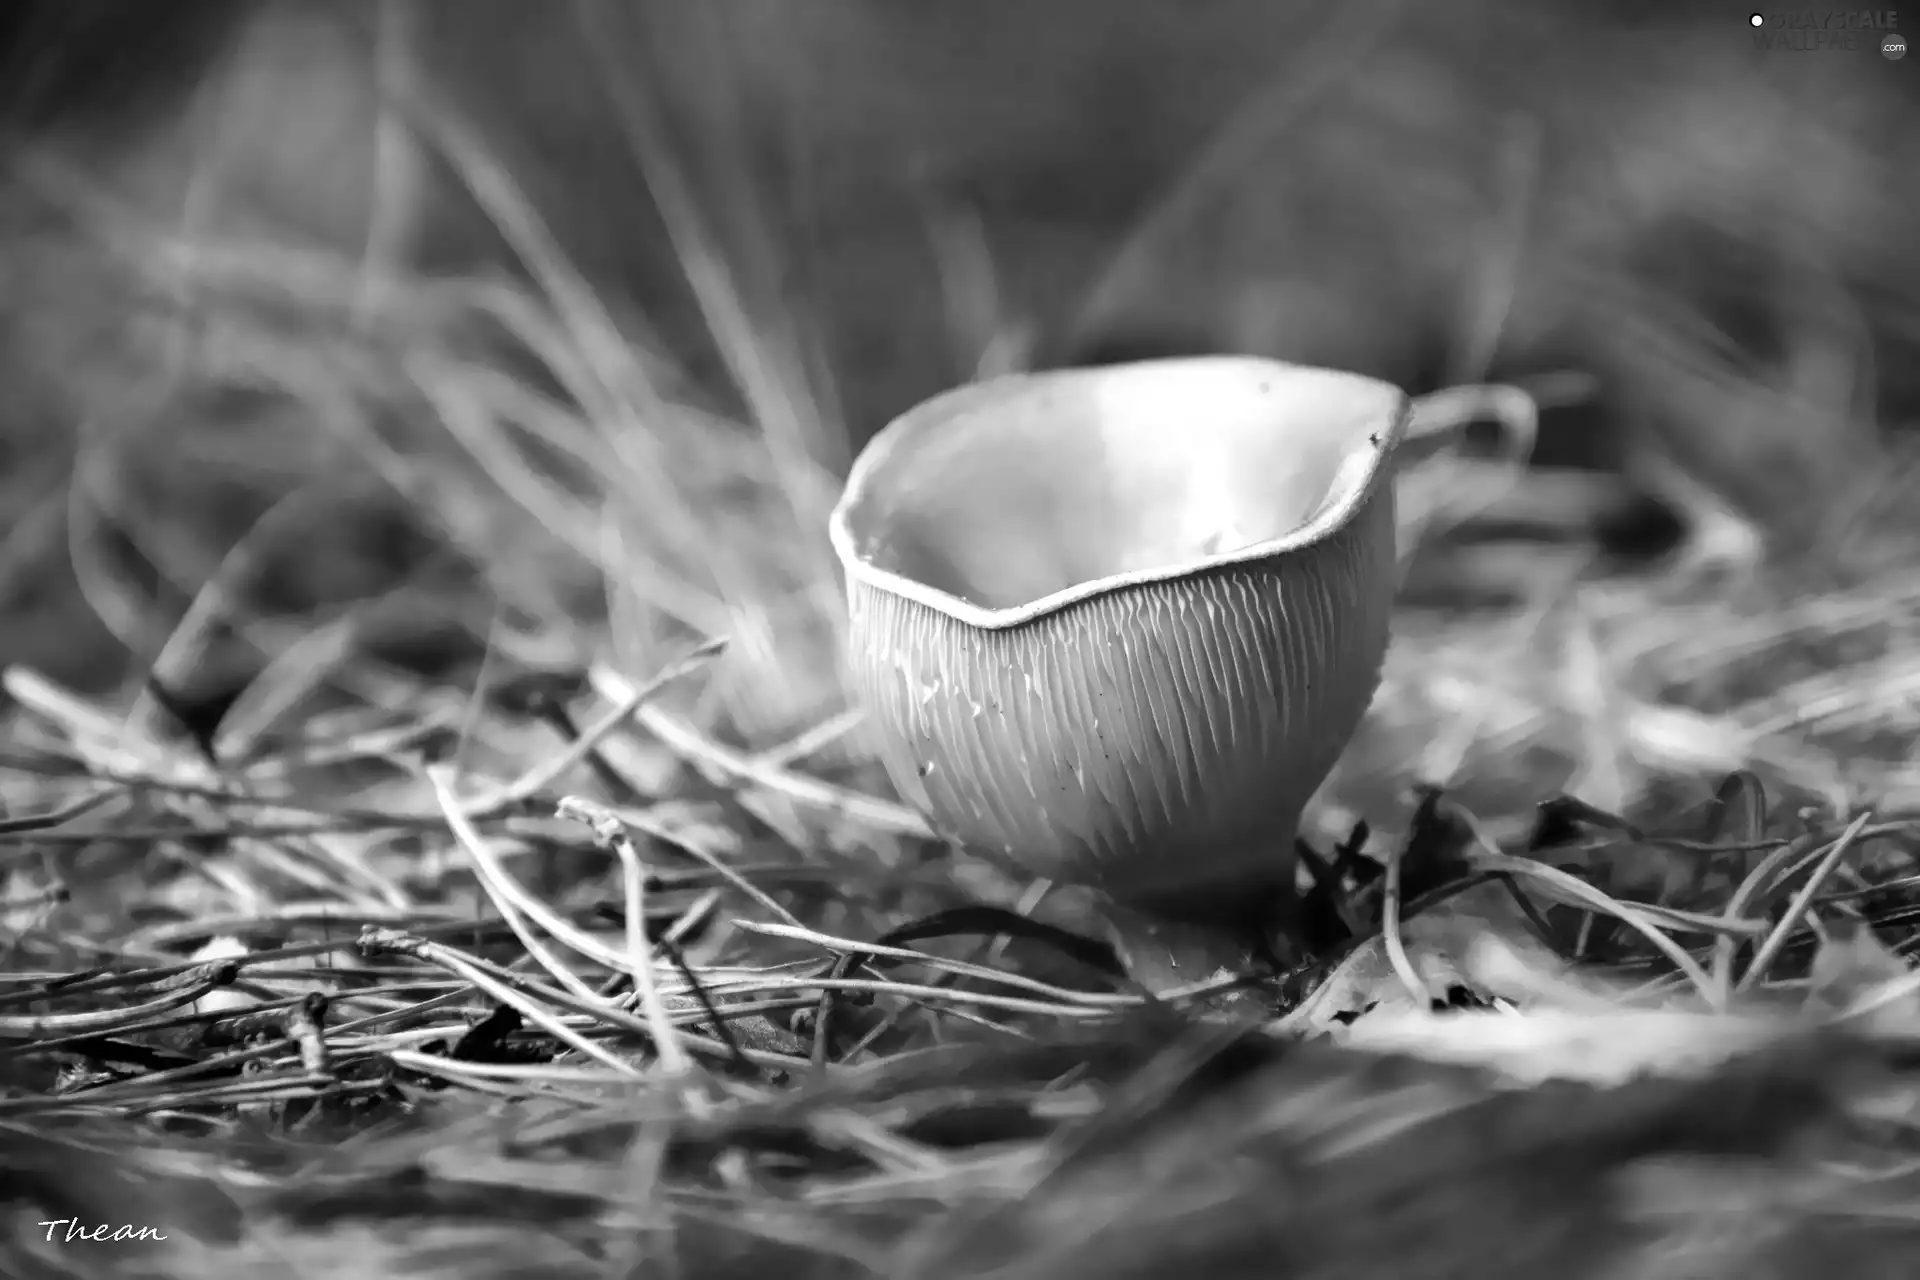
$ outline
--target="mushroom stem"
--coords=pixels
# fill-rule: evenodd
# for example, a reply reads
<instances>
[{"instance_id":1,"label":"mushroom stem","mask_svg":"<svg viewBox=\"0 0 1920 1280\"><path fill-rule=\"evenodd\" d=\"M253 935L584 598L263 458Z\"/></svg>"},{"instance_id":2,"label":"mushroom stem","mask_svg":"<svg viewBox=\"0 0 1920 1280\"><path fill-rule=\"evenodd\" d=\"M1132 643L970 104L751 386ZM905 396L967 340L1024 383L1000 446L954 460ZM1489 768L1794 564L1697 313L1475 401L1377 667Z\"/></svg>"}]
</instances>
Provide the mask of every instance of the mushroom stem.
<instances>
[{"instance_id":1,"label":"mushroom stem","mask_svg":"<svg viewBox=\"0 0 1920 1280\"><path fill-rule=\"evenodd\" d=\"M1155 996L1212 979L1223 970L1236 975L1274 971L1273 936L1280 923L1277 912L1246 912L1203 918L1174 915L1135 905L1109 901L1106 912L1109 935L1131 977Z\"/></svg>"}]
</instances>

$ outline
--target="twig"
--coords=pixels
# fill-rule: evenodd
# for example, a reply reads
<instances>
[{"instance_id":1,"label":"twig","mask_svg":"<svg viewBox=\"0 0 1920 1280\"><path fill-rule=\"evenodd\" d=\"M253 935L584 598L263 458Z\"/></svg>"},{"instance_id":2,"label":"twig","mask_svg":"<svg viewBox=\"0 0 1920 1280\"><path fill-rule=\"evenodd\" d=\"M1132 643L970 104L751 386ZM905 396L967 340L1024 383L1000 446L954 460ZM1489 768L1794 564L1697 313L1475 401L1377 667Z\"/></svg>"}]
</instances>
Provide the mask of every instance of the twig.
<instances>
[{"instance_id":1,"label":"twig","mask_svg":"<svg viewBox=\"0 0 1920 1280\"><path fill-rule=\"evenodd\" d=\"M463 808L468 818L491 815L530 799L587 758L604 739L627 722L664 688L704 667L710 659L724 651L729 641L724 636L703 642L642 685L629 688L611 710L581 732L562 752L524 773L519 779L488 795L466 801Z\"/></svg>"},{"instance_id":2,"label":"twig","mask_svg":"<svg viewBox=\"0 0 1920 1280\"><path fill-rule=\"evenodd\" d=\"M466 817L464 809L451 790L451 766L429 765L426 774L459 846L469 855L479 879L511 925L517 912L539 924L552 937L599 964L621 972L629 966L620 953L569 923L517 882ZM533 956L568 989L591 1005L602 998L556 959L522 922L515 925L515 933Z\"/></svg>"},{"instance_id":3,"label":"twig","mask_svg":"<svg viewBox=\"0 0 1920 1280\"><path fill-rule=\"evenodd\" d=\"M617 817L590 801L570 796L561 800L556 815L587 825L601 846L615 850L624 871L628 965L638 998L654 1034L662 1068L671 1077L688 1074L693 1065L681 1045L659 991L652 962L652 946L646 936L644 909L644 869L631 841Z\"/></svg>"},{"instance_id":4,"label":"twig","mask_svg":"<svg viewBox=\"0 0 1920 1280\"><path fill-rule=\"evenodd\" d=\"M329 1002L324 993L312 992L288 1009L283 1018L284 1034L298 1046L302 1067L310 1077L332 1077L333 1073L326 1042L324 1024Z\"/></svg>"},{"instance_id":5,"label":"twig","mask_svg":"<svg viewBox=\"0 0 1920 1280\"><path fill-rule=\"evenodd\" d=\"M805 927L785 906L750 881L739 871L702 844L673 831L643 809L612 808L607 811L622 822L649 837L670 844L698 860L732 886L782 920L797 928Z\"/></svg>"},{"instance_id":6,"label":"twig","mask_svg":"<svg viewBox=\"0 0 1920 1280\"><path fill-rule=\"evenodd\" d=\"M241 968L231 961L221 961L214 964L198 966L182 979L178 987L150 1001L116 1009L82 1013L29 1016L0 1016L0 1038L33 1039L49 1034L104 1033L196 1001L217 989L233 984Z\"/></svg>"}]
</instances>

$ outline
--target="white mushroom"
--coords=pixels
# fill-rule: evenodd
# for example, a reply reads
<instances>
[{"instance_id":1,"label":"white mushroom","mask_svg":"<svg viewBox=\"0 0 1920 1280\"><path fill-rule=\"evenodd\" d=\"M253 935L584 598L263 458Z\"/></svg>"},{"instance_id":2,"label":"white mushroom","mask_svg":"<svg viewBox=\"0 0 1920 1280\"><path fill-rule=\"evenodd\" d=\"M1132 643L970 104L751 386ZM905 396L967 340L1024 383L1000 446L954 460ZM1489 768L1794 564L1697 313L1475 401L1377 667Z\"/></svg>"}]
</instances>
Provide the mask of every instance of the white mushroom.
<instances>
[{"instance_id":1,"label":"white mushroom","mask_svg":"<svg viewBox=\"0 0 1920 1280\"><path fill-rule=\"evenodd\" d=\"M1340 755L1374 694L1386 648L1396 579L1391 454L1407 429L1411 405L1398 388L1363 376L1238 357L1206 357L1011 376L947 392L910 411L873 438L854 465L829 530L849 583L851 670L897 787L946 837L1021 874L1092 887L1108 896L1123 952L1150 986L1196 980L1247 955L1258 933L1285 918L1294 880L1293 838L1302 810Z\"/></svg>"}]
</instances>

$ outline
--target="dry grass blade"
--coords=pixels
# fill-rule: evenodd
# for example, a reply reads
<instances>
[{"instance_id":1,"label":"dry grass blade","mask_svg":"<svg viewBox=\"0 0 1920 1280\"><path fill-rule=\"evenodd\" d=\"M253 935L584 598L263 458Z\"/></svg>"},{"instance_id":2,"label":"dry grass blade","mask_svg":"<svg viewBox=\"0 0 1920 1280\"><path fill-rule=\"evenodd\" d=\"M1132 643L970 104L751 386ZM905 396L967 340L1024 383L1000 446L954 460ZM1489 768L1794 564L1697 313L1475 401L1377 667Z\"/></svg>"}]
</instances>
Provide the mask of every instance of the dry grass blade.
<instances>
[{"instance_id":1,"label":"dry grass blade","mask_svg":"<svg viewBox=\"0 0 1920 1280\"><path fill-rule=\"evenodd\" d=\"M510 984L503 982L446 948L388 932L370 929L360 943L361 950L375 954L389 952L416 956L442 967L501 1003L510 1007L563 1043L631 1078L640 1078L643 1074L637 1067L577 1033L539 1003Z\"/></svg>"},{"instance_id":2,"label":"dry grass blade","mask_svg":"<svg viewBox=\"0 0 1920 1280\"><path fill-rule=\"evenodd\" d=\"M839 938L801 928L741 920L736 923L741 930L805 942L846 955L877 956L912 962L937 971L1056 997L1063 1001L1115 1009L1135 1006L1144 1002L1141 996L1070 990L1014 973L898 947ZM1170 990L1163 998L1178 999L1224 989L1231 984L1232 979L1210 979L1205 982Z\"/></svg>"},{"instance_id":3,"label":"dry grass blade","mask_svg":"<svg viewBox=\"0 0 1920 1280\"><path fill-rule=\"evenodd\" d=\"M1809 834L1770 852L1739 884L1727 903L1725 913L1728 920L1736 920L1745 915L1754 899L1774 882L1777 873L1807 856L1821 845L1817 835ZM1735 989L1734 967L1737 951L1737 937L1729 932L1716 942L1714 962L1714 978L1716 987L1730 995Z\"/></svg>"},{"instance_id":4,"label":"dry grass blade","mask_svg":"<svg viewBox=\"0 0 1920 1280\"><path fill-rule=\"evenodd\" d=\"M1301 74L1271 76L1265 88L1247 101L1172 183L1158 203L1138 221L1096 276L1069 329L1077 338L1091 335L1109 322L1127 292L1139 287L1141 272L1166 239L1209 198L1216 197L1229 179L1253 165L1286 126L1295 122L1306 106L1364 59L1403 11L1397 0L1378 0L1365 8L1360 22L1328 21L1300 57Z\"/></svg>"},{"instance_id":5,"label":"dry grass blade","mask_svg":"<svg viewBox=\"0 0 1920 1280\"><path fill-rule=\"evenodd\" d=\"M904 806L838 788L712 741L686 722L655 707L641 707L636 715L641 724L687 760L728 780L752 784L813 809L844 816L879 833L925 839L934 838L924 818ZM618 674L597 666L590 674L597 691L617 703L630 695L631 686Z\"/></svg>"},{"instance_id":6,"label":"dry grass blade","mask_svg":"<svg viewBox=\"0 0 1920 1280\"><path fill-rule=\"evenodd\" d=\"M1561 901L1585 907L1621 921L1643 936L1689 980L1711 1009L1725 1008L1725 998L1696 960L1679 946L1645 913L1566 873L1539 863L1503 855L1481 852L1470 856L1470 865L1479 870L1504 874L1537 883Z\"/></svg>"},{"instance_id":7,"label":"dry grass blade","mask_svg":"<svg viewBox=\"0 0 1920 1280\"><path fill-rule=\"evenodd\" d=\"M1396 845L1388 854L1382 900L1382 931L1387 952L1394 971L1409 996L1421 1007L1428 1005L1433 997L1409 957L1401 932L1402 884L1402 861L1405 851L1404 845Z\"/></svg>"},{"instance_id":8,"label":"dry grass blade","mask_svg":"<svg viewBox=\"0 0 1920 1280\"><path fill-rule=\"evenodd\" d=\"M59 826L98 809L125 794L117 788L110 787L81 798L50 813L0 819L0 835L38 834Z\"/></svg>"},{"instance_id":9,"label":"dry grass blade","mask_svg":"<svg viewBox=\"0 0 1920 1280\"><path fill-rule=\"evenodd\" d=\"M1735 990L1745 990L1765 976L1794 932L1806 918L1814 899L1820 892L1829 876L1855 844L1860 834L1868 825L1873 815L1869 812L1862 814L1850 824L1840 838L1827 849L1805 884L1797 891L1789 907L1760 945L1747 969L1741 976Z\"/></svg>"}]
</instances>

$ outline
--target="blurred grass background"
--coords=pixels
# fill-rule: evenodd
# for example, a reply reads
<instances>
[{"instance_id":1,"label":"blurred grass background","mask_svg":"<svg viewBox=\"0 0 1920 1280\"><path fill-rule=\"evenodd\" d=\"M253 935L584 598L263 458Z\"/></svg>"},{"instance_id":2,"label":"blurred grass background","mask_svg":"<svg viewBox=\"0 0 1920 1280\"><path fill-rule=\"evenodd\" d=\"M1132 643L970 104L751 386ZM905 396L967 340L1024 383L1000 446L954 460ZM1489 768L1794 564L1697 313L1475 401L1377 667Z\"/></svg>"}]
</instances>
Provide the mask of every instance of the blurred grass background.
<instances>
[{"instance_id":1,"label":"blurred grass background","mask_svg":"<svg viewBox=\"0 0 1920 1280\"><path fill-rule=\"evenodd\" d=\"M1354 368L1424 391L1461 380L1512 378L1540 390L1548 410L1535 475L1475 529L1422 547L1385 693L1347 771L1358 809L1375 783L1483 781L1499 802L1573 782L1625 806L1659 779L1759 760L1815 787L1902 795L1917 783L1898 737L1920 708L1909 638L1920 257L1911 66L1871 54L1756 52L1742 16L1710 4L1163 2L970 3L383 0L14 5L6 19L9 146L5 193L0 656L92 693L132 692L150 672L181 701L221 708L268 670L311 670L315 689L380 702L427 676L469 684L483 653L539 669L610 655L643 674L694 632L734 637L708 713L746 741L779 742L837 711L838 590L821 531L847 460L886 418L951 383L1002 369L1197 350L1239 351Z\"/></svg>"}]
</instances>

